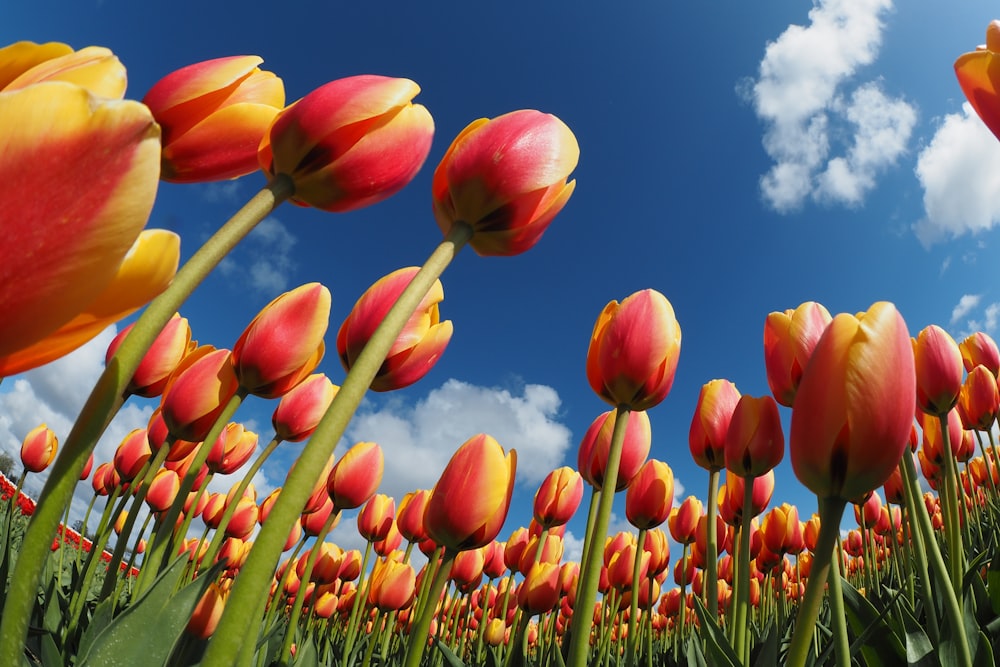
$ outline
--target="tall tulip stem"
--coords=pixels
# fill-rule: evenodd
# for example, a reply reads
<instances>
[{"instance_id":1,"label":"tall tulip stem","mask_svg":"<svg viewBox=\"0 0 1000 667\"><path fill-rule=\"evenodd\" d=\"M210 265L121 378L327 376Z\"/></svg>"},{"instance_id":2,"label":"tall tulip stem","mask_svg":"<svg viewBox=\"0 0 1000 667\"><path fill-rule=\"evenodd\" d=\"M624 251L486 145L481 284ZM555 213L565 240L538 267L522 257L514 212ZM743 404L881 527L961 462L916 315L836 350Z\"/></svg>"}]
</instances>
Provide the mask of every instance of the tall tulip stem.
<instances>
[{"instance_id":1,"label":"tall tulip stem","mask_svg":"<svg viewBox=\"0 0 1000 667\"><path fill-rule=\"evenodd\" d=\"M709 470L709 487L706 508L706 527L705 584L704 588L709 616L714 623L718 623L719 616L718 609L718 552L717 537L718 490L720 470Z\"/></svg>"},{"instance_id":2,"label":"tall tulip stem","mask_svg":"<svg viewBox=\"0 0 1000 667\"><path fill-rule=\"evenodd\" d=\"M208 646L202 663L205 667L233 665L245 644L245 626L250 618L254 622L262 616L271 579L290 529L299 516L326 463L385 359L388 351L423 298L458 252L473 235L471 225L456 224L402 293L367 343L317 427L292 470L234 585L219 625Z\"/></svg>"},{"instance_id":3,"label":"tall tulip stem","mask_svg":"<svg viewBox=\"0 0 1000 667\"><path fill-rule=\"evenodd\" d=\"M837 556L832 561L829 573L829 593L831 609L831 619L834 642L834 650L837 667L851 667L850 646L846 622L846 618L841 577L840 559L840 547L838 542L837 547Z\"/></svg>"},{"instance_id":4,"label":"tall tulip stem","mask_svg":"<svg viewBox=\"0 0 1000 667\"><path fill-rule=\"evenodd\" d=\"M939 424L941 429L943 457L942 475L944 484L941 496L944 513L946 538L949 556L949 568L952 586L961 605L962 583L964 571L964 549L958 504L961 500L961 495L957 480L956 462L952 449L947 414L939 417Z\"/></svg>"},{"instance_id":5,"label":"tall tulip stem","mask_svg":"<svg viewBox=\"0 0 1000 667\"><path fill-rule=\"evenodd\" d=\"M404 667L419 667L427 641L431 623L436 612L438 599L448 580L457 552L446 549L441 562L437 569L431 584L426 593L427 598L416 618L410 631L405 660Z\"/></svg>"},{"instance_id":6,"label":"tall tulip stem","mask_svg":"<svg viewBox=\"0 0 1000 667\"><path fill-rule=\"evenodd\" d=\"M214 267L262 220L278 205L293 194L294 186L288 177L277 177L242 208L199 249L177 273L169 287L149 304L99 378L52 468L34 515L25 534L0 622L0 664L21 664L25 637L47 555L64 507L71 502L74 490L89 456L114 415L123 403L126 388L142 359L170 318Z\"/></svg>"},{"instance_id":7,"label":"tall tulip stem","mask_svg":"<svg viewBox=\"0 0 1000 667\"><path fill-rule=\"evenodd\" d=\"M598 591L603 554L599 547L605 540L616 488L621 457L630 411L628 406L620 405L617 409L598 510L593 526L593 534L586 537L590 547L586 560L582 565L576 605L579 610L589 610L593 608ZM590 645L590 624L592 619L588 613L579 613L572 616L570 644L567 667L582 667L586 666Z\"/></svg>"},{"instance_id":8,"label":"tall tulip stem","mask_svg":"<svg viewBox=\"0 0 1000 667\"><path fill-rule=\"evenodd\" d=\"M744 485L744 493L737 560L737 591L734 605L733 624L733 648L737 656L743 656L747 653L749 624L748 613L750 594L750 538L754 477L750 476L743 479Z\"/></svg>"}]
</instances>

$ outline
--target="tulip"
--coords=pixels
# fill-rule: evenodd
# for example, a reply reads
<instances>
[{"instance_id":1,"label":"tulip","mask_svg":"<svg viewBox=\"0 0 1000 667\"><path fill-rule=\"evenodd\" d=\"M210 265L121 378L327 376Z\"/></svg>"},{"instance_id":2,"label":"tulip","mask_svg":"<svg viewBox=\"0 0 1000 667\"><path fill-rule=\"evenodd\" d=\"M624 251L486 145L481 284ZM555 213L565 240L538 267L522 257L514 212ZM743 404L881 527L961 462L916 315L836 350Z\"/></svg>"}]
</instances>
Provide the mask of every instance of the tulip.
<instances>
[{"instance_id":1,"label":"tulip","mask_svg":"<svg viewBox=\"0 0 1000 667\"><path fill-rule=\"evenodd\" d=\"M977 365L969 371L960 391L957 406L958 413L964 426L969 429L984 431L988 431L997 417L1000 406L1000 391L998 391L997 379L987 367L981 365Z\"/></svg>"},{"instance_id":2,"label":"tulip","mask_svg":"<svg viewBox=\"0 0 1000 667\"><path fill-rule=\"evenodd\" d=\"M206 639L212 635L222 615L228 595L228 588L224 588L212 581L195 607L186 627L187 631L198 638Z\"/></svg>"},{"instance_id":3,"label":"tulip","mask_svg":"<svg viewBox=\"0 0 1000 667\"><path fill-rule=\"evenodd\" d=\"M401 546L403 537L398 528L396 520L389 521L389 528L387 534L383 539L374 541L372 546L375 552L380 556L387 557Z\"/></svg>"},{"instance_id":4,"label":"tulip","mask_svg":"<svg viewBox=\"0 0 1000 667\"><path fill-rule=\"evenodd\" d=\"M36 473L44 471L53 461L56 455L58 447L58 441L54 432L45 424L41 424L30 431L23 440L20 452L21 461L25 471Z\"/></svg>"},{"instance_id":5,"label":"tulip","mask_svg":"<svg viewBox=\"0 0 1000 667\"><path fill-rule=\"evenodd\" d=\"M506 518L513 490L516 466L516 452L511 450L505 454L496 440L486 434L478 434L462 444L448 463L428 499L424 517L426 532L435 542L451 550L460 551L482 547L495 539Z\"/></svg>"},{"instance_id":6,"label":"tulip","mask_svg":"<svg viewBox=\"0 0 1000 667\"><path fill-rule=\"evenodd\" d=\"M162 415L171 434L176 438L196 442L204 439L229 401L236 393L239 385L228 350L223 349L212 352L196 361L177 376L168 387L161 400Z\"/></svg>"},{"instance_id":7,"label":"tulip","mask_svg":"<svg viewBox=\"0 0 1000 667\"><path fill-rule=\"evenodd\" d=\"M616 300L609 303L598 318L593 331L587 357L587 376L592 389L604 400L614 406L625 406L634 411L644 411L660 403L671 390L680 350L681 332L670 303L664 296L655 290L648 289L636 293L623 300L620 305Z\"/></svg>"},{"instance_id":8,"label":"tulip","mask_svg":"<svg viewBox=\"0 0 1000 667\"><path fill-rule=\"evenodd\" d=\"M784 453L784 439L777 404L770 396L755 398L744 394L736 405L727 433L725 452L726 468L740 477L758 477L773 469L782 460Z\"/></svg>"},{"instance_id":9,"label":"tulip","mask_svg":"<svg viewBox=\"0 0 1000 667\"><path fill-rule=\"evenodd\" d=\"M560 565L556 563L539 562L532 565L524 580L518 588L517 597L518 604L524 612L530 616L550 611L557 606L561 592L559 581L560 573Z\"/></svg>"},{"instance_id":10,"label":"tulip","mask_svg":"<svg viewBox=\"0 0 1000 667\"><path fill-rule=\"evenodd\" d=\"M633 526L642 530L650 530L666 521L672 508L674 487L674 478L672 470L666 463L651 458L644 463L630 483L626 495L626 517Z\"/></svg>"},{"instance_id":11,"label":"tulip","mask_svg":"<svg viewBox=\"0 0 1000 667\"><path fill-rule=\"evenodd\" d=\"M223 474L231 474L244 465L255 453L258 440L257 434L244 428L243 424L235 423L230 423L225 426L213 445L205 462L211 472Z\"/></svg>"},{"instance_id":12,"label":"tulip","mask_svg":"<svg viewBox=\"0 0 1000 667\"><path fill-rule=\"evenodd\" d=\"M136 476L149 459L152 453L147 439L145 429L134 429L122 440L115 452L113 459L115 470L123 482L131 482Z\"/></svg>"},{"instance_id":13,"label":"tulip","mask_svg":"<svg viewBox=\"0 0 1000 667\"><path fill-rule=\"evenodd\" d=\"M689 444L692 456L699 466L710 471L717 471L726 467L725 452L726 439L733 413L741 396L735 385L730 380L716 379L708 382L701 389L689 432Z\"/></svg>"},{"instance_id":14,"label":"tulip","mask_svg":"<svg viewBox=\"0 0 1000 667\"><path fill-rule=\"evenodd\" d=\"M365 504L357 518L358 531L367 541L377 542L387 537L394 522L395 506L394 499L384 494L374 494Z\"/></svg>"},{"instance_id":15,"label":"tulip","mask_svg":"<svg viewBox=\"0 0 1000 667\"><path fill-rule=\"evenodd\" d=\"M153 512L163 512L170 508L174 501L180 488L180 479L176 472L166 469L160 469L156 473L149 487L145 500Z\"/></svg>"},{"instance_id":16,"label":"tulip","mask_svg":"<svg viewBox=\"0 0 1000 667\"><path fill-rule=\"evenodd\" d=\"M776 554L801 552L805 546L801 522L800 522L797 508L784 502L781 506L773 508L765 517L762 523L761 531L763 544L767 549Z\"/></svg>"},{"instance_id":17,"label":"tulip","mask_svg":"<svg viewBox=\"0 0 1000 667\"><path fill-rule=\"evenodd\" d=\"M271 179L282 173L293 181L295 190L293 201L327 211L343 212L374 204L394 194L411 181L423 164L430 149L433 133L433 121L426 108L411 101L420 90L416 83L407 79L368 75L361 75L335 80L313 91L280 113L265 136L258 151L258 161L265 172Z\"/></svg>"},{"instance_id":18,"label":"tulip","mask_svg":"<svg viewBox=\"0 0 1000 667\"><path fill-rule=\"evenodd\" d=\"M412 385L428 373L443 353L451 338L453 329L451 321L440 322L439 303L445 298L440 280L436 280L415 310L390 348L371 385L373 391L388 391ZM396 301L418 272L419 267L410 267L395 271L379 280L368 289L356 303L338 332L337 347L343 367L349 371L374 333Z\"/></svg>"},{"instance_id":19,"label":"tulip","mask_svg":"<svg viewBox=\"0 0 1000 667\"><path fill-rule=\"evenodd\" d=\"M668 519L668 528L672 538L681 545L688 545L694 542L699 519L702 515L702 503L696 496L689 496L676 508L672 509Z\"/></svg>"},{"instance_id":20,"label":"tulip","mask_svg":"<svg viewBox=\"0 0 1000 667\"><path fill-rule=\"evenodd\" d=\"M764 336L765 365L769 386L775 399L787 408L792 406L804 370L820 337L832 318L827 309L817 302L805 302L796 309L770 313L765 321Z\"/></svg>"},{"instance_id":21,"label":"tulip","mask_svg":"<svg viewBox=\"0 0 1000 667\"><path fill-rule=\"evenodd\" d=\"M986 44L978 47L976 51L963 54L953 64L960 87L973 108L989 129L1000 139L1000 100L997 70L994 61L997 53L1000 49L1000 21L994 20L988 26L986 32Z\"/></svg>"},{"instance_id":22,"label":"tulip","mask_svg":"<svg viewBox=\"0 0 1000 667\"><path fill-rule=\"evenodd\" d=\"M0 48L0 62L4 68L0 75L0 91L8 92L25 88L38 83L58 81L70 83L85 89L97 98L122 99L126 88L126 74L124 66L111 51L103 47L91 46L75 51L66 44L54 42L38 44L26 40Z\"/></svg>"},{"instance_id":23,"label":"tulip","mask_svg":"<svg viewBox=\"0 0 1000 667\"><path fill-rule=\"evenodd\" d=\"M165 388L170 376L188 353L191 342L191 330L187 319L175 313L170 319L143 357L126 388L127 393L147 398L159 396ZM109 362L135 324L130 324L115 336L108 348L105 361Z\"/></svg>"},{"instance_id":24,"label":"tulip","mask_svg":"<svg viewBox=\"0 0 1000 667\"><path fill-rule=\"evenodd\" d=\"M939 417L948 413L956 404L962 385L963 362L959 347L948 333L936 325L931 325L922 330L913 341L913 352L916 375L917 407L924 412Z\"/></svg>"},{"instance_id":25,"label":"tulip","mask_svg":"<svg viewBox=\"0 0 1000 667\"><path fill-rule=\"evenodd\" d=\"M913 403L916 390L914 358L903 318L892 304L880 301L858 317L843 313L834 318L818 344L804 373L792 412L790 446L793 470L800 481L820 497L851 501L882 485L899 462L907 443L913 419Z\"/></svg>"},{"instance_id":26,"label":"tulip","mask_svg":"<svg viewBox=\"0 0 1000 667\"><path fill-rule=\"evenodd\" d=\"M299 442L309 437L316 428L339 389L324 373L311 375L283 395L272 416L272 422L277 438L289 442Z\"/></svg>"},{"instance_id":27,"label":"tulip","mask_svg":"<svg viewBox=\"0 0 1000 667\"><path fill-rule=\"evenodd\" d=\"M233 364L241 386L253 395L269 398L282 396L311 374L323 357L325 346L323 340L328 325L331 300L329 289L319 283L309 283L281 295L272 301L254 318L234 345L232 353Z\"/></svg>"},{"instance_id":28,"label":"tulip","mask_svg":"<svg viewBox=\"0 0 1000 667\"><path fill-rule=\"evenodd\" d=\"M542 526L548 528L559 525L564 525L570 520L581 502L583 494L583 479L580 473L565 465L549 473L541 484L534 498L534 519Z\"/></svg>"},{"instance_id":29,"label":"tulip","mask_svg":"<svg viewBox=\"0 0 1000 667\"><path fill-rule=\"evenodd\" d=\"M174 71L156 82L143 99L162 129L161 179L181 183L203 182L235 178L251 173L258 168L257 153L260 142L277 114L284 106L285 96L282 81L273 74L257 68L263 61L259 56L236 56L215 59L193 64Z\"/></svg>"},{"instance_id":30,"label":"tulip","mask_svg":"<svg viewBox=\"0 0 1000 667\"><path fill-rule=\"evenodd\" d=\"M337 510L353 509L361 506L373 496L382 480L384 469L384 455L380 446L372 442L362 442L356 444L332 467L327 478L327 491Z\"/></svg>"},{"instance_id":31,"label":"tulip","mask_svg":"<svg viewBox=\"0 0 1000 667\"><path fill-rule=\"evenodd\" d=\"M744 502L745 484L750 478L743 478L727 470L726 483L723 489L725 494L722 509L730 513L731 525L738 525L745 511ZM762 513L769 503L773 494L775 483L775 478L773 469L762 475L752 478L753 483L751 498L750 516L754 517Z\"/></svg>"},{"instance_id":32,"label":"tulip","mask_svg":"<svg viewBox=\"0 0 1000 667\"><path fill-rule=\"evenodd\" d=\"M373 570L368 595L369 604L383 612L390 611L397 611L408 607L412 604L415 594L416 575L413 569L409 564L386 560L377 562Z\"/></svg>"},{"instance_id":33,"label":"tulip","mask_svg":"<svg viewBox=\"0 0 1000 667\"><path fill-rule=\"evenodd\" d=\"M667 535L661 528L653 528L648 531L642 549L650 555L648 576L655 577L666 571L669 565L670 551L667 539Z\"/></svg>"},{"instance_id":34,"label":"tulip","mask_svg":"<svg viewBox=\"0 0 1000 667\"><path fill-rule=\"evenodd\" d=\"M476 586L482 577L485 560L484 547L460 552L455 558L449 574L450 579L460 588L467 588Z\"/></svg>"},{"instance_id":35,"label":"tulip","mask_svg":"<svg viewBox=\"0 0 1000 667\"><path fill-rule=\"evenodd\" d=\"M75 349L115 321L151 299L164 286L154 284L144 266L132 266L123 277L123 262L147 221L155 196L159 131L147 108L136 102L97 98L85 89L67 82L47 81L0 94L0 127L18 127L17 133L5 132L0 140L0 225L5 229L0 304L4 325L0 341L0 358L5 376L35 367ZM115 316L85 338L80 334L59 341L58 355L45 354L45 349L35 349L28 359L11 360L11 356L39 343L93 307L99 317ZM142 303L113 309L124 293ZM121 282L142 275L139 285ZM46 197L24 197L31 193L46 192ZM142 251L139 265L151 259ZM154 267L161 260L153 256Z\"/></svg>"},{"instance_id":36,"label":"tulip","mask_svg":"<svg viewBox=\"0 0 1000 667\"><path fill-rule=\"evenodd\" d=\"M593 421L582 439L578 453L578 468L585 481L598 489L603 487L614 426L617 419L616 411L608 411L599 416ZM617 479L616 492L625 489L647 458L651 444L651 435L649 417L645 412L629 412Z\"/></svg>"},{"instance_id":37,"label":"tulip","mask_svg":"<svg viewBox=\"0 0 1000 667\"><path fill-rule=\"evenodd\" d=\"M573 134L563 122L554 116L531 110L520 110L491 119L479 119L468 125L455 139L435 170L432 187L434 214L440 228L446 236L457 223L469 225L474 233L468 244L481 256L507 256L522 253L535 245L556 215L566 204L575 187L575 181L566 182L579 160L579 147Z\"/></svg>"},{"instance_id":38,"label":"tulip","mask_svg":"<svg viewBox=\"0 0 1000 667\"><path fill-rule=\"evenodd\" d=\"M402 536L410 542L419 542L427 538L423 525L423 518L427 500L430 490L418 490L413 492L405 494L399 505L397 513L397 526Z\"/></svg>"}]
</instances>

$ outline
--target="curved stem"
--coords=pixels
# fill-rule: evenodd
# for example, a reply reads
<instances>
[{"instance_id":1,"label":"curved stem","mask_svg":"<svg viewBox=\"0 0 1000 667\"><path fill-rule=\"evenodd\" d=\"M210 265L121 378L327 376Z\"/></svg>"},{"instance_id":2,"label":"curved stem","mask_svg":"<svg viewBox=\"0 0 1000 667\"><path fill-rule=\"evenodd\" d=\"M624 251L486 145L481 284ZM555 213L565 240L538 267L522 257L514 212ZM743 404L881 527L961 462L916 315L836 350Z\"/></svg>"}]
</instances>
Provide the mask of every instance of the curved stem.
<instances>
[{"instance_id":1,"label":"curved stem","mask_svg":"<svg viewBox=\"0 0 1000 667\"><path fill-rule=\"evenodd\" d=\"M32 609L49 548L64 507L71 502L74 490L90 454L112 418L122 404L125 390L141 360L169 319L207 275L236 244L279 204L293 194L294 188L290 178L278 176L239 211L203 245L177 273L169 287L150 303L105 369L92 391L51 470L32 520L24 537L0 621L0 664L20 664Z\"/></svg>"},{"instance_id":2,"label":"curved stem","mask_svg":"<svg viewBox=\"0 0 1000 667\"><path fill-rule=\"evenodd\" d=\"M621 456L630 410L628 406L620 405L617 409L603 485L596 518L593 527L593 535L588 536L590 547L587 559L582 565L578 587L577 605L580 610L589 610L593 608L597 596L603 555L597 545L603 545L605 540L616 488ZM590 647L590 627L591 619L587 613L573 614L571 626L571 635L567 667L584 667L587 663L587 659Z\"/></svg>"},{"instance_id":3,"label":"curved stem","mask_svg":"<svg viewBox=\"0 0 1000 667\"><path fill-rule=\"evenodd\" d=\"M235 583L216 631L209 643L203 661L204 667L230 667L243 647L246 622L256 623L262 614L271 578L291 526L298 518L326 463L385 359L388 351L420 302L457 253L472 236L472 227L462 224L456 224L399 297L362 351L292 470Z\"/></svg>"}]
</instances>

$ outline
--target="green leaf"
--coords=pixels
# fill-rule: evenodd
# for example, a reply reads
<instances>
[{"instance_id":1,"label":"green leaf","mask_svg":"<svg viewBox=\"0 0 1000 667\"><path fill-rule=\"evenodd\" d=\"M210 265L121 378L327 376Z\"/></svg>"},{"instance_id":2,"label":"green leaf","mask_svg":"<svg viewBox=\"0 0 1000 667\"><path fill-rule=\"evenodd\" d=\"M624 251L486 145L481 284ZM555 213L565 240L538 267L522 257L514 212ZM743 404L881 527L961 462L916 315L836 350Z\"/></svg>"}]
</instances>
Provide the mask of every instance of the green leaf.
<instances>
[{"instance_id":1,"label":"green leaf","mask_svg":"<svg viewBox=\"0 0 1000 667\"><path fill-rule=\"evenodd\" d=\"M486 653L487 657L487 667L502 667L502 663L495 648L489 647ZM562 667L565 667L565 663L562 658L561 651L557 650L553 652L557 657L558 664Z\"/></svg>"},{"instance_id":2,"label":"green leaf","mask_svg":"<svg viewBox=\"0 0 1000 667\"><path fill-rule=\"evenodd\" d=\"M692 636L688 638L686 646L686 652L688 667L708 667L701 648L701 642Z\"/></svg>"},{"instance_id":3,"label":"green leaf","mask_svg":"<svg viewBox=\"0 0 1000 667\"><path fill-rule=\"evenodd\" d=\"M199 578L175 592L177 586L184 574L188 559L186 553L173 561L156 579L148 591L111 622L95 639L88 652L83 655L79 664L90 666L113 665L153 665L166 664L175 644L183 632L195 607L210 583L214 581L221 564L220 562Z\"/></svg>"},{"instance_id":4,"label":"green leaf","mask_svg":"<svg viewBox=\"0 0 1000 667\"><path fill-rule=\"evenodd\" d=\"M67 662L63 657L61 652L58 647L52 634L46 633L41 636L40 647L41 648L40 655L41 662L44 667L59 667Z\"/></svg>"},{"instance_id":5,"label":"green leaf","mask_svg":"<svg viewBox=\"0 0 1000 667\"><path fill-rule=\"evenodd\" d=\"M106 629L113 619L113 602L110 598L98 604L88 626L81 639L78 651L78 655L83 656L87 655L94 642L100 634Z\"/></svg>"},{"instance_id":6,"label":"green leaf","mask_svg":"<svg viewBox=\"0 0 1000 667\"><path fill-rule=\"evenodd\" d=\"M978 632L978 642L973 659L973 667L994 667L996 663L994 661L994 656L991 645L988 638L983 632Z\"/></svg>"},{"instance_id":7,"label":"green leaf","mask_svg":"<svg viewBox=\"0 0 1000 667\"><path fill-rule=\"evenodd\" d=\"M741 667L742 661L735 653L722 630L718 626L709 616L709 612L700 599L696 595L695 599L695 609L701 624L702 638L705 642L708 655L712 660L712 666Z\"/></svg>"},{"instance_id":8,"label":"green leaf","mask_svg":"<svg viewBox=\"0 0 1000 667\"><path fill-rule=\"evenodd\" d=\"M772 667L778 663L778 634L776 626L770 622L764 631L764 635L756 648L756 657L752 663L755 667Z\"/></svg>"},{"instance_id":9,"label":"green leaf","mask_svg":"<svg viewBox=\"0 0 1000 667\"><path fill-rule=\"evenodd\" d=\"M435 644L442 654L447 664L453 667L467 667L465 664L450 648L435 637Z\"/></svg>"},{"instance_id":10,"label":"green leaf","mask_svg":"<svg viewBox=\"0 0 1000 667\"><path fill-rule=\"evenodd\" d=\"M987 581L989 597L992 610L995 615L1000 615L1000 558L993 558L987 573Z\"/></svg>"},{"instance_id":11,"label":"green leaf","mask_svg":"<svg viewBox=\"0 0 1000 667\"><path fill-rule=\"evenodd\" d=\"M318 653L314 642L311 636L303 642L296 645L296 653L293 664L296 667L314 667L318 665Z\"/></svg>"},{"instance_id":12,"label":"green leaf","mask_svg":"<svg viewBox=\"0 0 1000 667\"><path fill-rule=\"evenodd\" d=\"M852 655L859 649L868 667L888 667L901 664L905 659L906 651L900 638L886 619L886 615L896 600L894 599L880 612L846 580L841 578L846 616L851 629L857 637L851 646Z\"/></svg>"},{"instance_id":13,"label":"green leaf","mask_svg":"<svg viewBox=\"0 0 1000 667\"><path fill-rule=\"evenodd\" d=\"M919 623L904 605L900 605L905 628L906 644L906 657L908 667L940 667L940 662L937 657L934 647Z\"/></svg>"}]
</instances>

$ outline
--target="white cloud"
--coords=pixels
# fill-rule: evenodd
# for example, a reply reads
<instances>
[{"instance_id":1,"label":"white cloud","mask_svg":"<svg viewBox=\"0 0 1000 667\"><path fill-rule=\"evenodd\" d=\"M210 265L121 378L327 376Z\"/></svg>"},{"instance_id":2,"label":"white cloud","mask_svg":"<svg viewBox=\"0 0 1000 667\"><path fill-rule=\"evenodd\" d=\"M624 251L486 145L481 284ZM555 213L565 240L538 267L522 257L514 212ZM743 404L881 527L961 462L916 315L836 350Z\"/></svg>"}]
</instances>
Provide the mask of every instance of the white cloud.
<instances>
[{"instance_id":1,"label":"white cloud","mask_svg":"<svg viewBox=\"0 0 1000 667\"><path fill-rule=\"evenodd\" d=\"M926 216L913 226L919 240L926 246L942 240L989 229L1000 222L1000 144L967 103L963 104L962 113L946 116L928 145L919 154L915 171L924 191L923 202Z\"/></svg>"},{"instance_id":2,"label":"white cloud","mask_svg":"<svg viewBox=\"0 0 1000 667\"><path fill-rule=\"evenodd\" d=\"M235 251L220 262L220 272L243 290L247 284L265 294L276 296L288 289L297 265L293 258L293 251L298 239L286 226L273 216L269 216L259 223Z\"/></svg>"},{"instance_id":3,"label":"white cloud","mask_svg":"<svg viewBox=\"0 0 1000 667\"><path fill-rule=\"evenodd\" d=\"M517 482L530 488L538 484L552 470L562 465L565 452L570 448L570 430L559 421L560 398L555 390L548 386L527 384L518 396L505 389L482 387L451 379L411 406L395 400L376 410L362 408L352 421L346 435L346 442L373 441L381 446L385 455L385 474L379 491L400 500L405 493L418 489L432 488L452 455L462 443L478 433L487 433L496 439L505 450L516 449L518 458Z\"/></svg>"},{"instance_id":4,"label":"white cloud","mask_svg":"<svg viewBox=\"0 0 1000 667\"><path fill-rule=\"evenodd\" d=\"M841 90L859 69L874 62L882 39L883 17L892 7L891 0L819 0L809 13L809 26L790 25L776 40L767 44L757 80L746 89L757 114L768 125L763 139L764 148L776 164L760 180L764 200L779 213L799 209L808 197L823 202L857 206L874 186L876 175L895 163L905 149L916 120L915 108L902 99L888 97L876 82L865 83L848 94ZM844 154L830 158L832 138L847 137Z\"/></svg>"},{"instance_id":5,"label":"white cloud","mask_svg":"<svg viewBox=\"0 0 1000 667\"><path fill-rule=\"evenodd\" d=\"M958 304L952 310L950 322L953 324L964 317L977 307L981 299L981 295L966 294L961 297Z\"/></svg>"}]
</instances>

